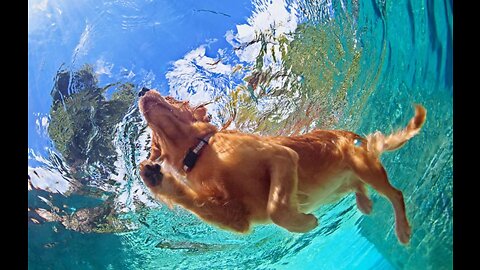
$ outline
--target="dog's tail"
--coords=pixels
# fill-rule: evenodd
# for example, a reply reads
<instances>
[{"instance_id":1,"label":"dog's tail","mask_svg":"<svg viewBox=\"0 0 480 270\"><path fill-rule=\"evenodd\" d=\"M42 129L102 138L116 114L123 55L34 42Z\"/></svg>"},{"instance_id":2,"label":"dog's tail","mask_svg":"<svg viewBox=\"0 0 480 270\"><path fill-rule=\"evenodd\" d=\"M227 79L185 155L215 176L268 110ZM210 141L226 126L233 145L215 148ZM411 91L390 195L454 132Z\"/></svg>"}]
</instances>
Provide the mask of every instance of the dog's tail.
<instances>
[{"instance_id":1,"label":"dog's tail","mask_svg":"<svg viewBox=\"0 0 480 270\"><path fill-rule=\"evenodd\" d=\"M395 150L399 148L404 145L407 141L419 133L420 130L426 119L426 109L422 105L416 104L415 107L415 116L413 117L405 128L390 135L386 136L378 131L371 134L366 137L367 141L367 150L377 156L378 156L385 151L390 151Z\"/></svg>"}]
</instances>

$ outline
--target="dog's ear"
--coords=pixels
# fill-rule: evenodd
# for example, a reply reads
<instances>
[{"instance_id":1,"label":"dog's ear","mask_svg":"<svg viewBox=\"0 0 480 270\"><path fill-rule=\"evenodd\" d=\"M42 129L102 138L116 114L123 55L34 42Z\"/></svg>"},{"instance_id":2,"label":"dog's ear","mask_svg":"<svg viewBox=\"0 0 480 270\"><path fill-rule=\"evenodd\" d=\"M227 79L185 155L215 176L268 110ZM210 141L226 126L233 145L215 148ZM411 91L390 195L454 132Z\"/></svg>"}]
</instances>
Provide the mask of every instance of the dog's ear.
<instances>
[{"instance_id":1,"label":"dog's ear","mask_svg":"<svg viewBox=\"0 0 480 270\"><path fill-rule=\"evenodd\" d=\"M203 105L200 106L194 109L194 117L196 121L206 122L210 122L211 121L211 117L207 112L207 108Z\"/></svg>"}]
</instances>

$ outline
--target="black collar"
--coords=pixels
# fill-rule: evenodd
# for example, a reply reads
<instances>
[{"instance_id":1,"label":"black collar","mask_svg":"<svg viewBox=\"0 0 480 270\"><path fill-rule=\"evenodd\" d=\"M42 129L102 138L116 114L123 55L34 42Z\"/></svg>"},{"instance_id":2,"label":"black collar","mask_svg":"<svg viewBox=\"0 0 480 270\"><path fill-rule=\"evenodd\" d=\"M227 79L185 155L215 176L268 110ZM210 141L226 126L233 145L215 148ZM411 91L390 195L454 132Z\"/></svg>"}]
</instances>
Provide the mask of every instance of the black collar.
<instances>
[{"instance_id":1,"label":"black collar","mask_svg":"<svg viewBox=\"0 0 480 270\"><path fill-rule=\"evenodd\" d=\"M183 167L184 171L187 172L191 170L194 166L199 156L199 152L207 145L209 140L213 135L214 134L210 134L202 138L196 138L200 141L199 142L194 148L190 148L183 161L184 166Z\"/></svg>"}]
</instances>

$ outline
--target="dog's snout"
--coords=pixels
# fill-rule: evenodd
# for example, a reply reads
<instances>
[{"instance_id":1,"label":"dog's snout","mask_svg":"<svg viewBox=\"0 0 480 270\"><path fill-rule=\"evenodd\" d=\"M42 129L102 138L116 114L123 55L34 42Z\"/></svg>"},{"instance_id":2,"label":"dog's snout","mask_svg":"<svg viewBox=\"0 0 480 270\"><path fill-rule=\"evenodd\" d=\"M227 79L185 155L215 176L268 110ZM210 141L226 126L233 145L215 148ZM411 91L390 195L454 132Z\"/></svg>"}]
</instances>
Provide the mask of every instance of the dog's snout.
<instances>
[{"instance_id":1,"label":"dog's snout","mask_svg":"<svg viewBox=\"0 0 480 270\"><path fill-rule=\"evenodd\" d=\"M145 87L143 87L140 91L138 95L140 96L138 97L142 97L144 94L151 90Z\"/></svg>"}]
</instances>

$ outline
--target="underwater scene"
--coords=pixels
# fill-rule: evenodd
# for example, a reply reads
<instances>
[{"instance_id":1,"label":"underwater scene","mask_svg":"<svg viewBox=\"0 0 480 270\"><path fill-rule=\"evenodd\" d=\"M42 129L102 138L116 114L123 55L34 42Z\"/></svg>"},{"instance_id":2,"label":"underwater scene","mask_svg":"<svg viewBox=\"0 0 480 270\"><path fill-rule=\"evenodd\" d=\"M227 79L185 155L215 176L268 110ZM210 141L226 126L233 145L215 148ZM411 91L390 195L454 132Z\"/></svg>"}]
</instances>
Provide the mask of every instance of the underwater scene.
<instances>
[{"instance_id":1,"label":"underwater scene","mask_svg":"<svg viewBox=\"0 0 480 270\"><path fill-rule=\"evenodd\" d=\"M453 269L453 1L413 0L386 1L382 0L177 0L84 0L78 1L28 0L28 269L404 269ZM139 91L144 87L155 89L161 94L196 105L205 104L213 125L264 136L285 136L300 135L318 129L348 130L363 136L379 131L389 134L406 126L414 113L414 104L422 104L427 110L426 120L420 132L401 148L380 157L392 185L403 192L407 214L412 230L410 243L402 246L395 233L395 217L391 203L369 186L373 209L368 216L357 209L355 193L351 192L335 202L321 206L313 212L320 225L306 233L294 233L274 224L256 224L249 234L238 234L210 225L180 206L170 207L155 198L140 177L139 164L149 156L152 140L151 131L139 108Z\"/></svg>"}]
</instances>

